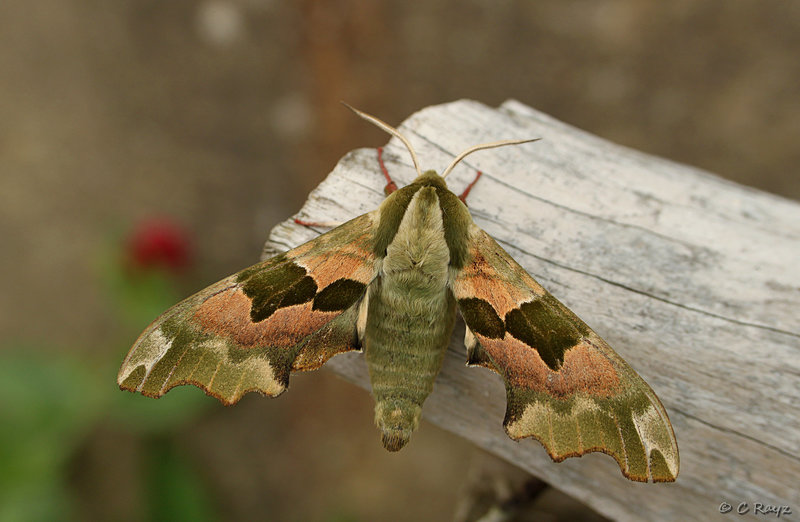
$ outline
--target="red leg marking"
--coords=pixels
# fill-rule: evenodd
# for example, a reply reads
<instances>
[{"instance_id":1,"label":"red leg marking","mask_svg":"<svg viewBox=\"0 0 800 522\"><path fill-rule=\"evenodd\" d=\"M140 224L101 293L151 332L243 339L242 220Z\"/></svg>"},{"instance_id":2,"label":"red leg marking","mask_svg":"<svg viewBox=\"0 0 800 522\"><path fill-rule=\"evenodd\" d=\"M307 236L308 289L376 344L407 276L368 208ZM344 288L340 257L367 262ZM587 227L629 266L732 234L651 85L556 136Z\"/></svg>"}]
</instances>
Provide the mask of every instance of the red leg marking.
<instances>
[{"instance_id":1,"label":"red leg marking","mask_svg":"<svg viewBox=\"0 0 800 522\"><path fill-rule=\"evenodd\" d=\"M477 174L474 180L467 186L463 192L459 197L460 200L466 204L466 198L470 192L473 187L480 178L482 175L482 171L477 171Z\"/></svg>"},{"instance_id":2,"label":"red leg marking","mask_svg":"<svg viewBox=\"0 0 800 522\"><path fill-rule=\"evenodd\" d=\"M387 185L385 186L384 191L387 196L397 190L397 186L390 176L384 164L382 158L383 150L382 146L377 148L378 154L378 159L379 165L384 176L387 181Z\"/></svg>"}]
</instances>

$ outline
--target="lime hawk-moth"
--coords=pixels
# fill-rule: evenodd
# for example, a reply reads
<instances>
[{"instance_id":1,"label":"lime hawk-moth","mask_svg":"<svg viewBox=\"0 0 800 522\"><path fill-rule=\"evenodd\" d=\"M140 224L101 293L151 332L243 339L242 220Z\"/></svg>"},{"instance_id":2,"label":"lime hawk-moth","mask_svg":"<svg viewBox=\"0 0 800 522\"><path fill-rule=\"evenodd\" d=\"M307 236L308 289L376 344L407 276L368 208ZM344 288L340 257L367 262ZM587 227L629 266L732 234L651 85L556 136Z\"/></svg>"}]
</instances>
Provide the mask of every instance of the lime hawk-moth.
<instances>
[{"instance_id":1,"label":"lime hawk-moth","mask_svg":"<svg viewBox=\"0 0 800 522\"><path fill-rule=\"evenodd\" d=\"M444 177L471 151L534 140L505 141L475 146L457 156L440 177L434 170L421 172L413 148L399 132L378 119L353 109L357 114L399 138L408 148L419 176L410 184L397 190L387 173L387 196L378 209L355 218L294 249L249 267L195 294L166 311L142 333L123 362L117 379L121 388L157 398L176 385L194 384L226 404L233 404L250 390L274 397L286 390L291 372L317 369L335 354L356 350L365 353L375 402L375 418L386 450L401 450L418 425L423 403L432 390L459 311L466 324L467 364L487 367L503 377L508 395L504 429L513 440L531 436L543 444L554 462L600 450L615 458L626 478L638 481L675 481L679 467L678 447L666 411L650 387L593 330L543 288L485 232L474 224L464 201L447 188Z\"/></svg>"}]
</instances>

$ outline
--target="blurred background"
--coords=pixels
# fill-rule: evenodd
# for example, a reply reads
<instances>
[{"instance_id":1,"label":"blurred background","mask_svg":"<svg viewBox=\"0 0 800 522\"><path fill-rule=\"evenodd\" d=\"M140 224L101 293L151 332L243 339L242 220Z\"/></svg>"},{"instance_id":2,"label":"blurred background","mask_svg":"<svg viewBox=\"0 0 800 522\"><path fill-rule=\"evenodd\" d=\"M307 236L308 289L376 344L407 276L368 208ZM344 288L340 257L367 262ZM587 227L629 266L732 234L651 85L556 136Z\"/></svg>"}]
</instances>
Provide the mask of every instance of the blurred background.
<instances>
[{"instance_id":1,"label":"blurred background","mask_svg":"<svg viewBox=\"0 0 800 522\"><path fill-rule=\"evenodd\" d=\"M385 453L373 424L371 396L324 371L293 376L290 392L273 401L252 394L228 409L194 388L179 388L157 401L118 391L115 380L119 364L140 331L164 309L193 292L256 261L271 227L293 214L341 156L353 148L383 145L389 138L338 105L342 99L395 125L425 106L467 97L494 106L512 97L571 124L621 144L709 170L731 180L800 200L800 3L781 0L725 0L654 2L635 0L484 1L256 0L82 0L5 0L0 3L0 329L0 520L448 520L465 507L488 458L460 439L426 423L401 454ZM575 502L549 489L525 515L538 520L598 519Z\"/></svg>"}]
</instances>

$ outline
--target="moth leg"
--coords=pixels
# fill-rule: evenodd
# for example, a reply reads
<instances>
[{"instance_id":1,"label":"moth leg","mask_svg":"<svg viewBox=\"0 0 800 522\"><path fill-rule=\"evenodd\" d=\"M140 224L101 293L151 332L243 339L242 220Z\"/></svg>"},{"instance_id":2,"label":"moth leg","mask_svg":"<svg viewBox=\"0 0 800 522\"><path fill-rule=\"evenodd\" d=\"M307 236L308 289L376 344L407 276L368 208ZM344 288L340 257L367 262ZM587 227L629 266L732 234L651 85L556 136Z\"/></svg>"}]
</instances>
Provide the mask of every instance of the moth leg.
<instances>
[{"instance_id":1,"label":"moth leg","mask_svg":"<svg viewBox=\"0 0 800 522\"><path fill-rule=\"evenodd\" d=\"M382 147L377 147L378 157L378 162L382 172L387 182L384 191L385 195L387 196L397 190L397 186L390 176L384 164L382 157L383 151Z\"/></svg>"},{"instance_id":2,"label":"moth leg","mask_svg":"<svg viewBox=\"0 0 800 522\"><path fill-rule=\"evenodd\" d=\"M474 185L475 185L482 175L482 171L477 171L477 174L473 181L467 186L461 195L459 195L459 199L466 204L466 198L469 194Z\"/></svg>"},{"instance_id":3,"label":"moth leg","mask_svg":"<svg viewBox=\"0 0 800 522\"><path fill-rule=\"evenodd\" d=\"M399 188L389 174L382 157L383 153L383 147L377 147L378 157L378 162L381 170L387 182L386 186L384 188L385 195L388 196ZM333 228L342 224L340 223L308 221L294 218L294 223L304 226L312 226ZM472 185L470 185L462 198L465 197Z\"/></svg>"}]
</instances>

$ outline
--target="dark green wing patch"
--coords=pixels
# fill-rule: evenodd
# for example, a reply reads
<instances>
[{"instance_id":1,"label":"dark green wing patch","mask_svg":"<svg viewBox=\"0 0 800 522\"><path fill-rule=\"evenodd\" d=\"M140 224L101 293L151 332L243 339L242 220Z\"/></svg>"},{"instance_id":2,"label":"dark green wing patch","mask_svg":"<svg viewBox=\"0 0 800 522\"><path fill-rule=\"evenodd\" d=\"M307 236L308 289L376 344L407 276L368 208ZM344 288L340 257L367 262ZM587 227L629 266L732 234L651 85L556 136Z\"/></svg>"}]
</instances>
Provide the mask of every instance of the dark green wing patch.
<instances>
[{"instance_id":1,"label":"dark green wing patch","mask_svg":"<svg viewBox=\"0 0 800 522\"><path fill-rule=\"evenodd\" d=\"M458 299L458 305L466 323L474 333L492 339L502 339L506 332L526 344L531 350L535 350L550 369L557 370L563 363L565 351L577 345L582 337L588 333L588 328L580 321L576 322L562 313L551 295L547 294L525 303L506 313L505 320L501 319L494 307L486 300L473 297Z\"/></svg>"},{"instance_id":2,"label":"dark green wing patch","mask_svg":"<svg viewBox=\"0 0 800 522\"><path fill-rule=\"evenodd\" d=\"M350 279L339 279L330 284L316 295L313 302L312 309L322 311L339 311L347 309L360 299L365 294L366 286L364 283Z\"/></svg>"},{"instance_id":3,"label":"dark green wing patch","mask_svg":"<svg viewBox=\"0 0 800 522\"><path fill-rule=\"evenodd\" d=\"M534 300L522 304L519 308L509 311L505 318L505 327L507 332L537 351L539 355L548 367L553 370L557 369L563 364L565 351L576 346L584 335L588 334L589 330L583 322L576 320L562 312L558 302L548 293Z\"/></svg>"},{"instance_id":4,"label":"dark green wing patch","mask_svg":"<svg viewBox=\"0 0 800 522\"><path fill-rule=\"evenodd\" d=\"M290 260L285 260L264 270L237 275L237 279L241 284L242 291L252 301L250 315L253 322L259 322L268 318L279 308L304 303L313 299L317 293L317 286L313 278L307 275L306 270Z\"/></svg>"},{"instance_id":5,"label":"dark green wing patch","mask_svg":"<svg viewBox=\"0 0 800 522\"><path fill-rule=\"evenodd\" d=\"M459 299L458 304L461 313L470 329L475 333L478 333L488 338L503 338L505 331L505 327L503 321L492 306L485 300L472 297Z\"/></svg>"}]
</instances>

